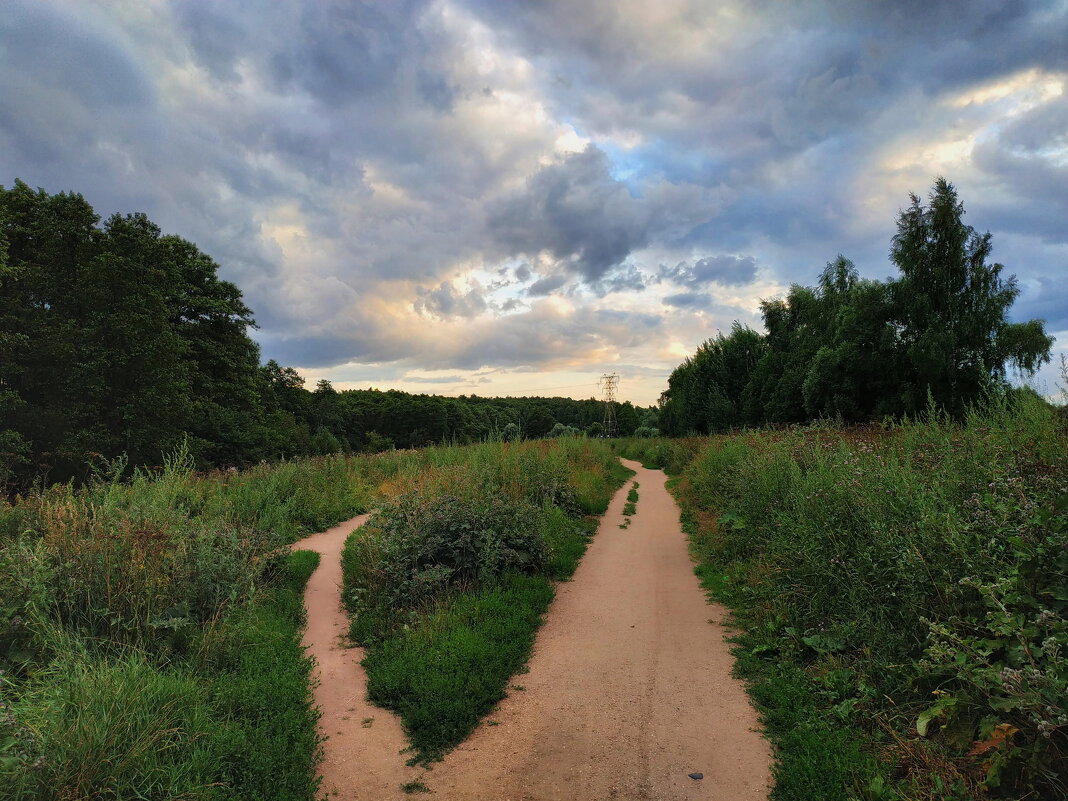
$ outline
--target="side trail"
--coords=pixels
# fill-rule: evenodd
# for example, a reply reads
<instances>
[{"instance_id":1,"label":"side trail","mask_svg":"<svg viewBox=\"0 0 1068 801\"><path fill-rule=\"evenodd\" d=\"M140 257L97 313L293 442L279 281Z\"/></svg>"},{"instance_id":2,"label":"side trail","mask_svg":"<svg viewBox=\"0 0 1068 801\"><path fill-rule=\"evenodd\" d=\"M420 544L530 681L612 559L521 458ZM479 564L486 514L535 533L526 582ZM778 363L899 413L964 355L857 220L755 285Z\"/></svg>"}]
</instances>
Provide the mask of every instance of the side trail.
<instances>
[{"instance_id":1,"label":"side trail","mask_svg":"<svg viewBox=\"0 0 1068 801\"><path fill-rule=\"evenodd\" d=\"M340 672L321 662L312 628L316 614L309 602L309 627L304 640L320 663L321 681L315 700L323 709L323 732L328 735L323 788L339 799L406 799L399 784L418 778L439 798L451 801L528 801L618 799L737 801L765 801L770 788L771 755L742 684L730 676L733 662L725 639L724 609L708 604L696 578L675 502L667 491L663 473L623 459L639 483L637 511L627 529L618 528L630 481L616 494L572 580L559 586L529 663L529 673L513 678L517 686L498 707L470 738L426 772L404 767L405 740L396 719L389 712L366 705L362 670L356 683L351 660L357 649L342 652L351 662ZM354 521L294 545L324 552L323 565L312 578L308 593L336 559L314 543L340 529L339 544L353 527ZM346 629L337 594L341 570L337 565L329 609L341 617L333 640ZM338 703L361 710L340 721L329 705ZM365 736L333 735L347 728L353 724ZM375 717L372 728L360 729L360 717Z\"/></svg>"},{"instance_id":2,"label":"side trail","mask_svg":"<svg viewBox=\"0 0 1068 801\"><path fill-rule=\"evenodd\" d=\"M323 762L319 765L320 789L331 801L384 801L403 796L400 786L416 778L419 770L406 766L406 757L400 753L409 747L399 719L389 711L372 705L366 698L366 674L361 665L365 649L347 647L348 616L341 604L342 577L340 556L347 536L371 517L364 514L291 545L294 550L312 550L321 554L320 564L309 580L304 595L307 623L302 639L306 652L316 660L314 700L321 712L320 731L325 737Z\"/></svg>"}]
</instances>

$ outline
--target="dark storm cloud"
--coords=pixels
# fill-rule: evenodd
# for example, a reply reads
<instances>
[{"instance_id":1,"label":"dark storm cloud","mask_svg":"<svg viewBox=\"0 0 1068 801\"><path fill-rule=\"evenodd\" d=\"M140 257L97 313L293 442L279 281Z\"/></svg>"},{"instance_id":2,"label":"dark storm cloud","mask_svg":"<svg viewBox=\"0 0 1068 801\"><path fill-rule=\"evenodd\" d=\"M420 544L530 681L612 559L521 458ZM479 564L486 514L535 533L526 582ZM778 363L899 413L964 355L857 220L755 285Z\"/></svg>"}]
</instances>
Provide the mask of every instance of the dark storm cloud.
<instances>
[{"instance_id":1,"label":"dark storm cloud","mask_svg":"<svg viewBox=\"0 0 1068 801\"><path fill-rule=\"evenodd\" d=\"M685 309L700 308L706 308L711 305L711 297L708 293L696 292L686 292L667 296L663 298L663 303L672 307Z\"/></svg>"},{"instance_id":2,"label":"dark storm cloud","mask_svg":"<svg viewBox=\"0 0 1068 801\"><path fill-rule=\"evenodd\" d=\"M681 285L695 287L702 286L713 282L729 286L740 286L752 283L756 277L756 260L751 256L718 255L701 258L692 263L681 262L672 267L661 265L657 274L658 279L665 280Z\"/></svg>"},{"instance_id":3,"label":"dark storm cloud","mask_svg":"<svg viewBox=\"0 0 1068 801\"><path fill-rule=\"evenodd\" d=\"M997 136L977 146L974 155L975 164L1011 194L1011 200L999 202L980 198L975 208L983 211L983 216L997 220L999 227L1007 227L1012 231L1031 234L1052 242L1068 241L1068 132L1068 102L1043 105L1022 115L1005 126Z\"/></svg>"},{"instance_id":4,"label":"dark storm cloud","mask_svg":"<svg viewBox=\"0 0 1068 801\"><path fill-rule=\"evenodd\" d=\"M523 191L506 200L489 219L488 230L504 253L534 254L547 250L566 269L592 281L600 278L646 242L650 213L645 204L631 196L624 184L612 178L610 161L601 150L591 144L582 152L569 155L558 163L544 167L531 179Z\"/></svg>"}]
</instances>

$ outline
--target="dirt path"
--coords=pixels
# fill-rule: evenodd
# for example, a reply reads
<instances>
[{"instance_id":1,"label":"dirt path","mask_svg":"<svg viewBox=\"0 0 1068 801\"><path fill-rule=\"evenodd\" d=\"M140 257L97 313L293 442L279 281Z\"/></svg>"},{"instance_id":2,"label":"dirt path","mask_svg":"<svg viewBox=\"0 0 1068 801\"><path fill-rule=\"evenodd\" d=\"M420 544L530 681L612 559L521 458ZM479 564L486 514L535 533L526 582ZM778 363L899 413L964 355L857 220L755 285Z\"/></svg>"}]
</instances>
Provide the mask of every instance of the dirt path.
<instances>
[{"instance_id":1,"label":"dirt path","mask_svg":"<svg viewBox=\"0 0 1068 801\"><path fill-rule=\"evenodd\" d=\"M360 517L293 545L322 552L322 564L312 577L305 596L309 621L303 642L318 661L321 680L315 693L326 741L322 789L340 801L390 801L412 797L401 792L401 783L420 779L443 801L570 801L700 799L704 801L766 801L772 761L767 743L754 730L758 722L741 684L730 676L732 661L721 624L723 609L707 604L696 580L674 500L666 491L664 474L625 460L640 484L637 512L628 528L619 529L629 481L616 495L572 581L561 585L538 637L528 673L513 680L525 689L513 689L484 725L429 772L405 767L401 751L407 745L397 718L366 703L362 651L338 646L348 624L339 604L340 552L345 537L367 517ZM687 777L696 771L705 774L700 781ZM360 722L372 716L373 725L365 729Z\"/></svg>"},{"instance_id":2,"label":"dirt path","mask_svg":"<svg viewBox=\"0 0 1068 801\"><path fill-rule=\"evenodd\" d=\"M423 779L438 797L450 801L521 801L631 799L703 799L746 801L767 798L771 762L769 744L754 730L758 722L740 682L730 677L732 661L720 624L724 610L708 605L695 577L674 499L666 492L664 474L625 460L637 474L639 501L629 529L618 528L629 483L616 495L572 581L561 586L538 637L528 674L515 678L526 690L514 690L490 718L499 725L484 725ZM693 771L705 774L701 781L687 777Z\"/></svg>"},{"instance_id":3,"label":"dirt path","mask_svg":"<svg viewBox=\"0 0 1068 801\"><path fill-rule=\"evenodd\" d=\"M324 762L320 765L321 791L337 801L381 801L404 796L400 789L402 783L415 779L422 772L405 765L406 758L398 753L408 746L399 721L391 712L371 705L366 699L366 675L361 665L364 649L343 647L349 620L340 603L341 568L340 554L347 536L370 517L362 515L326 531L308 537L294 544L292 548L318 551L322 556L320 564L309 580L304 597L308 620L302 643L318 665L314 699L321 711L320 730L328 738L324 745Z\"/></svg>"}]
</instances>

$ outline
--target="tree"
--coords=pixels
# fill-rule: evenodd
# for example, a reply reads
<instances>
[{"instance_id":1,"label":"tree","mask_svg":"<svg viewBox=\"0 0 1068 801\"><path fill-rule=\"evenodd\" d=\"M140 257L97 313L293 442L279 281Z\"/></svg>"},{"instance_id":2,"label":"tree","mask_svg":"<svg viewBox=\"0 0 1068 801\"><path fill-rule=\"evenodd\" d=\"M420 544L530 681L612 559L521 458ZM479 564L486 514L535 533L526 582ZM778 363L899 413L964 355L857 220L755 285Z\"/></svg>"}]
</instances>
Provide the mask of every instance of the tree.
<instances>
[{"instance_id":1,"label":"tree","mask_svg":"<svg viewBox=\"0 0 1068 801\"><path fill-rule=\"evenodd\" d=\"M550 431L556 422L545 404L539 403L531 408L524 419L523 432L526 437L530 438L543 437L549 434Z\"/></svg>"},{"instance_id":2,"label":"tree","mask_svg":"<svg viewBox=\"0 0 1068 801\"><path fill-rule=\"evenodd\" d=\"M14 352L29 345L26 334L20 333L16 325L17 317L16 297L13 288L17 278L15 270L7 264L7 241L0 220L0 420L11 421L16 411L23 405L23 401L12 385L15 368ZM14 475L16 470L28 460L30 445L19 432L5 424L0 427L0 492Z\"/></svg>"},{"instance_id":3,"label":"tree","mask_svg":"<svg viewBox=\"0 0 1068 801\"><path fill-rule=\"evenodd\" d=\"M574 437L581 436L583 432L575 427L565 425L562 423L556 422L547 436L550 438L569 437Z\"/></svg>"},{"instance_id":4,"label":"tree","mask_svg":"<svg viewBox=\"0 0 1068 801\"><path fill-rule=\"evenodd\" d=\"M818 301L814 310L814 326L820 346L809 362L801 389L806 413L810 418L835 417L852 421L865 420L899 412L896 389L899 379L896 330L892 321L893 313L890 286L877 281L861 280L852 262L840 255L822 273L816 291Z\"/></svg>"},{"instance_id":5,"label":"tree","mask_svg":"<svg viewBox=\"0 0 1068 801\"><path fill-rule=\"evenodd\" d=\"M923 409L929 395L937 405L958 414L992 384L1003 383L1008 364L1024 373L1032 373L1050 358L1051 340L1040 321L1010 324L1005 316L1019 292L1015 277L1002 278L1003 265L986 263L991 251L991 233L980 234L963 222L964 209L952 184L940 177L936 181L925 208L914 193L909 207L901 213L890 256L902 273L893 287L905 372L900 392L904 411L912 413Z\"/></svg>"},{"instance_id":6,"label":"tree","mask_svg":"<svg viewBox=\"0 0 1068 801\"><path fill-rule=\"evenodd\" d=\"M189 435L196 455L205 464L235 464L264 457L270 438L261 401L266 391L258 369L259 351L246 332L254 323L237 287L216 277L217 264L184 239L164 235L144 214L114 215L104 223L80 194L51 195L18 182L10 189L0 188L0 236L8 242L8 257L0 275L0 338L5 405L10 398L13 429L31 447L33 470L60 479L84 474L91 460L127 454L131 465L160 464L163 455Z\"/></svg>"},{"instance_id":7,"label":"tree","mask_svg":"<svg viewBox=\"0 0 1068 801\"><path fill-rule=\"evenodd\" d=\"M766 352L766 339L750 328L735 321L729 335L720 334L702 344L694 355L677 368L669 378L668 388L662 396L660 415L647 415L642 421L643 426L651 428L662 426L667 433L677 435L693 432L708 433L723 431L743 422L742 399L754 368Z\"/></svg>"}]
</instances>

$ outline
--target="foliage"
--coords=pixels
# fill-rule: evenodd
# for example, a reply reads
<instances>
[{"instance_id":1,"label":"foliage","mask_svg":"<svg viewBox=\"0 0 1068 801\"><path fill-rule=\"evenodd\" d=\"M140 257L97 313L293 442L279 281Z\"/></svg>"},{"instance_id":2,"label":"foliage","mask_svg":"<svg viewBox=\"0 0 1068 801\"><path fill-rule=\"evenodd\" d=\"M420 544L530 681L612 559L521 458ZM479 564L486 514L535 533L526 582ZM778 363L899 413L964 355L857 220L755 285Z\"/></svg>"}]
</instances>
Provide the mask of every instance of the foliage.
<instances>
[{"instance_id":1,"label":"foliage","mask_svg":"<svg viewBox=\"0 0 1068 801\"><path fill-rule=\"evenodd\" d=\"M1057 416L1039 398L1010 394L969 413L963 426L932 410L923 420L892 427L840 431L827 427L712 439L684 470L677 490L703 564L700 575L712 595L732 606L744 632L738 638L739 669L749 680L779 755L775 798L1060 798L1065 791L1068 724L1065 607L1068 597L1065 498L1068 491L1068 438Z\"/></svg>"},{"instance_id":2,"label":"foliage","mask_svg":"<svg viewBox=\"0 0 1068 801\"><path fill-rule=\"evenodd\" d=\"M911 205L900 217L890 253L901 277L885 282L862 280L853 264L840 255L824 269L815 288L792 286L785 298L761 302L765 336L735 323L729 335L718 334L675 370L661 399L661 426L667 434L714 433L749 426L828 419L863 421L923 413L929 398L959 419L973 402L1004 388L1007 367L1030 374L1049 359L1052 341L1039 321L1008 323L1006 314L1018 293L1014 277L1003 280L1001 264L986 264L992 247L990 233L979 235L962 221L964 211L951 184L939 177L925 208L914 194Z\"/></svg>"},{"instance_id":3,"label":"foliage","mask_svg":"<svg viewBox=\"0 0 1068 801\"><path fill-rule=\"evenodd\" d=\"M435 481L428 481L386 502L367 525L355 532L344 550L343 565L348 583L353 587L345 599L356 617L357 642L382 633L382 621L404 609L419 609L453 588L473 590L493 585L501 574L508 571L538 571L547 561L546 545L538 535L537 522L541 511L523 499L512 499L490 486L484 488L481 479L463 471L449 473ZM363 621L374 619L377 631L366 633Z\"/></svg>"},{"instance_id":4,"label":"foliage","mask_svg":"<svg viewBox=\"0 0 1068 801\"><path fill-rule=\"evenodd\" d=\"M901 213L890 256L903 275L892 287L901 328L900 349L906 363L900 392L906 413L922 410L929 394L940 407L959 413L993 381L1004 378L1007 364L1030 374L1049 359L1051 341L1038 321L1009 324L1005 315L1019 293L1014 276L1003 281L1001 264L986 264L991 251L991 234L979 234L962 222L964 211L952 186L942 177L935 182L926 209L913 194L910 207Z\"/></svg>"}]
</instances>

